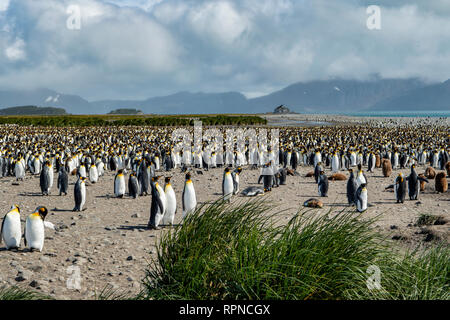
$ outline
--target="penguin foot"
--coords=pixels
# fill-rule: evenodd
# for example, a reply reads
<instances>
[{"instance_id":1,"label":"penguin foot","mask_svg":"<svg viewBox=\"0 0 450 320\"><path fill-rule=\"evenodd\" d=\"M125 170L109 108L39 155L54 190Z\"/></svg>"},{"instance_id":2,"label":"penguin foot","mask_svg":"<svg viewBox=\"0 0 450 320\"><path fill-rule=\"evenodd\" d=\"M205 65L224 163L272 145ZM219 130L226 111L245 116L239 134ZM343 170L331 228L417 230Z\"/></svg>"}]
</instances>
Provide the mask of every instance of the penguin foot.
<instances>
[{"instance_id":1,"label":"penguin foot","mask_svg":"<svg viewBox=\"0 0 450 320\"><path fill-rule=\"evenodd\" d=\"M150 230L160 230L160 228L152 224L150 224L146 227Z\"/></svg>"}]
</instances>

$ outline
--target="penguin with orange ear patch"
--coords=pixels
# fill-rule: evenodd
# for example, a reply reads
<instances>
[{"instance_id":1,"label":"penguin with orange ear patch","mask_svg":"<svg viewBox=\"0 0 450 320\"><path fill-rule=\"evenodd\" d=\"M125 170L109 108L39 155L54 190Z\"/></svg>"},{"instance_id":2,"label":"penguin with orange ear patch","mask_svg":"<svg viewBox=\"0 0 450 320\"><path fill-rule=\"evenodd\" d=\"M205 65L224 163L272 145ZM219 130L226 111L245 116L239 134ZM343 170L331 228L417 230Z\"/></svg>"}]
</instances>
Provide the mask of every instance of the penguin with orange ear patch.
<instances>
[{"instance_id":1,"label":"penguin with orange ear patch","mask_svg":"<svg viewBox=\"0 0 450 320\"><path fill-rule=\"evenodd\" d=\"M445 173L444 172L440 172L436 175L435 180L435 188L437 192L441 193L445 193L448 189L448 184Z\"/></svg>"},{"instance_id":2,"label":"penguin with orange ear patch","mask_svg":"<svg viewBox=\"0 0 450 320\"><path fill-rule=\"evenodd\" d=\"M405 198L406 194L406 187L407 189L406 182L406 178L405 180L402 173L399 173L398 177L396 179L394 186L394 190L397 202L397 203L402 202L400 203L404 203Z\"/></svg>"}]
</instances>

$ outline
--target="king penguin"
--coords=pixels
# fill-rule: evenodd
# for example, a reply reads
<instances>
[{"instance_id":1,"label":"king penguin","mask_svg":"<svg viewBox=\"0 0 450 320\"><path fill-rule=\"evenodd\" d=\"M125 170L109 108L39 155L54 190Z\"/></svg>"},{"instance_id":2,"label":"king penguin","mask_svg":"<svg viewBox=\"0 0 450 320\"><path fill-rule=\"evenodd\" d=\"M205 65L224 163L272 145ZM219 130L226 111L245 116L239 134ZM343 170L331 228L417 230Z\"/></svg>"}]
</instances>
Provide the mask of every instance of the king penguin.
<instances>
[{"instance_id":1,"label":"king penguin","mask_svg":"<svg viewBox=\"0 0 450 320\"><path fill-rule=\"evenodd\" d=\"M418 176L415 170L415 165L414 163L411 167L411 172L409 176L407 177L408 183L408 192L410 200L418 200L418 198L420 191L420 182L423 181L428 183L429 182L427 179Z\"/></svg>"},{"instance_id":2,"label":"king penguin","mask_svg":"<svg viewBox=\"0 0 450 320\"><path fill-rule=\"evenodd\" d=\"M183 191L182 196L182 205L183 209L182 216L184 220L188 214L193 211L194 211L197 205L196 195L193 183L191 179L191 177L190 173L187 173L185 177L185 182Z\"/></svg>"},{"instance_id":3,"label":"king penguin","mask_svg":"<svg viewBox=\"0 0 450 320\"><path fill-rule=\"evenodd\" d=\"M394 190L397 202L397 203L402 202L400 203L404 203L405 198L406 194L406 181L403 177L403 173L399 173L398 177L396 179L394 186Z\"/></svg>"},{"instance_id":4,"label":"king penguin","mask_svg":"<svg viewBox=\"0 0 450 320\"><path fill-rule=\"evenodd\" d=\"M152 177L152 181L151 185L152 191L152 196L150 212L150 218L148 224L148 228L151 229L158 230L159 228L158 226L160 221L164 214L166 208L165 197L164 192L157 182L159 177L155 176L156 177Z\"/></svg>"},{"instance_id":5,"label":"king penguin","mask_svg":"<svg viewBox=\"0 0 450 320\"><path fill-rule=\"evenodd\" d=\"M74 190L75 207L74 207L73 211L82 211L86 200L86 188L85 183L87 178L80 176L79 177L75 185Z\"/></svg>"},{"instance_id":6,"label":"king penguin","mask_svg":"<svg viewBox=\"0 0 450 320\"><path fill-rule=\"evenodd\" d=\"M89 170L89 178L91 183L96 183L98 180L99 175L98 172L97 166L93 163L92 163Z\"/></svg>"},{"instance_id":7,"label":"king penguin","mask_svg":"<svg viewBox=\"0 0 450 320\"><path fill-rule=\"evenodd\" d=\"M354 177L353 169L349 169L348 171L350 172L350 176L347 183L347 197L349 205L351 205L351 206L356 204L356 192L358 188L358 187L355 176Z\"/></svg>"},{"instance_id":8,"label":"king penguin","mask_svg":"<svg viewBox=\"0 0 450 320\"><path fill-rule=\"evenodd\" d=\"M41 191L43 195L49 195L50 187L50 178L51 180L50 174L50 170L51 170L49 161L46 161L45 165L43 167L41 172L40 173L40 183Z\"/></svg>"},{"instance_id":9,"label":"king penguin","mask_svg":"<svg viewBox=\"0 0 450 320\"><path fill-rule=\"evenodd\" d=\"M61 166L58 174L57 185L57 186L59 190L59 195L61 196L64 192L64 195L67 195L68 187L68 174L64 166Z\"/></svg>"},{"instance_id":10,"label":"king penguin","mask_svg":"<svg viewBox=\"0 0 450 320\"><path fill-rule=\"evenodd\" d=\"M230 169L229 167L226 167L223 175L222 190L223 200L230 202L231 202L231 198L233 194L234 190L234 183L233 178L231 174Z\"/></svg>"},{"instance_id":11,"label":"king penguin","mask_svg":"<svg viewBox=\"0 0 450 320\"><path fill-rule=\"evenodd\" d=\"M125 180L123 172L123 168L122 170L121 168L115 176L114 183L114 191L115 197L119 198L123 198L123 197L125 193Z\"/></svg>"},{"instance_id":12,"label":"king penguin","mask_svg":"<svg viewBox=\"0 0 450 320\"><path fill-rule=\"evenodd\" d=\"M167 204L165 213L162 221L164 225L173 225L174 220L177 209L176 195L170 181L171 181L171 177L166 177L165 180L164 192L166 197L166 204Z\"/></svg>"},{"instance_id":13,"label":"king penguin","mask_svg":"<svg viewBox=\"0 0 450 320\"><path fill-rule=\"evenodd\" d=\"M0 235L0 242L4 241L7 249L10 250L19 248L22 236L20 214L20 210L18 205L13 205L8 213L4 217L1 228Z\"/></svg>"},{"instance_id":14,"label":"king penguin","mask_svg":"<svg viewBox=\"0 0 450 320\"><path fill-rule=\"evenodd\" d=\"M138 197L139 193L139 184L135 172L132 172L129 177L128 184L129 195L135 199Z\"/></svg>"},{"instance_id":15,"label":"king penguin","mask_svg":"<svg viewBox=\"0 0 450 320\"><path fill-rule=\"evenodd\" d=\"M363 212L367 210L367 206L368 194L366 186L366 184L362 183L358 188L356 192L356 203L357 211L359 212Z\"/></svg>"},{"instance_id":16,"label":"king penguin","mask_svg":"<svg viewBox=\"0 0 450 320\"><path fill-rule=\"evenodd\" d=\"M35 212L29 215L26 220L25 228L24 232L25 236L25 240L24 242L27 247L32 251L37 250L41 252L44 244L45 234L44 228L45 226L44 221L48 211L46 207L41 206L36 208Z\"/></svg>"},{"instance_id":17,"label":"king penguin","mask_svg":"<svg viewBox=\"0 0 450 320\"><path fill-rule=\"evenodd\" d=\"M240 182L239 178L241 171L242 173L242 169L243 168L239 167L231 173L233 180L233 195L237 194L239 191Z\"/></svg>"},{"instance_id":18,"label":"king penguin","mask_svg":"<svg viewBox=\"0 0 450 320\"><path fill-rule=\"evenodd\" d=\"M321 171L320 174L318 181L318 188L319 196L323 197L327 197L328 189L329 187L328 178L324 173L324 171Z\"/></svg>"}]
</instances>

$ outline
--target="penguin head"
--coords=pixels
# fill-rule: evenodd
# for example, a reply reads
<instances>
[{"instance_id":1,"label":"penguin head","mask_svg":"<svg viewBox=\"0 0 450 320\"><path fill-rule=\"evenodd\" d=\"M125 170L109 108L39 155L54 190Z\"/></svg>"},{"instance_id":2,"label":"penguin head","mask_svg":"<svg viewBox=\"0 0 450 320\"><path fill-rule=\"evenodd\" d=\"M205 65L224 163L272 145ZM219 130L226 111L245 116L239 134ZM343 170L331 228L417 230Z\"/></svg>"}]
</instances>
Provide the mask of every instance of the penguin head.
<instances>
[{"instance_id":1,"label":"penguin head","mask_svg":"<svg viewBox=\"0 0 450 320\"><path fill-rule=\"evenodd\" d=\"M189 173L188 172L185 176L186 181L190 181L191 179L191 174Z\"/></svg>"},{"instance_id":2,"label":"penguin head","mask_svg":"<svg viewBox=\"0 0 450 320\"><path fill-rule=\"evenodd\" d=\"M242 168L240 167L239 166L236 170L239 175L242 171Z\"/></svg>"},{"instance_id":3,"label":"penguin head","mask_svg":"<svg viewBox=\"0 0 450 320\"><path fill-rule=\"evenodd\" d=\"M48 213L48 212L47 208L43 206L40 206L36 208L35 213L36 214L37 214L42 218L40 219L44 220L46 216Z\"/></svg>"},{"instance_id":4,"label":"penguin head","mask_svg":"<svg viewBox=\"0 0 450 320\"><path fill-rule=\"evenodd\" d=\"M225 173L226 174L230 172L230 168L228 167L226 167L224 171Z\"/></svg>"},{"instance_id":5,"label":"penguin head","mask_svg":"<svg viewBox=\"0 0 450 320\"><path fill-rule=\"evenodd\" d=\"M18 213L20 213L20 209L18 205L17 204L13 204L15 205L12 205L10 210L12 211L13 210L17 210Z\"/></svg>"},{"instance_id":6,"label":"penguin head","mask_svg":"<svg viewBox=\"0 0 450 320\"><path fill-rule=\"evenodd\" d=\"M166 184L170 184L171 178L173 177L165 177L165 182Z\"/></svg>"}]
</instances>

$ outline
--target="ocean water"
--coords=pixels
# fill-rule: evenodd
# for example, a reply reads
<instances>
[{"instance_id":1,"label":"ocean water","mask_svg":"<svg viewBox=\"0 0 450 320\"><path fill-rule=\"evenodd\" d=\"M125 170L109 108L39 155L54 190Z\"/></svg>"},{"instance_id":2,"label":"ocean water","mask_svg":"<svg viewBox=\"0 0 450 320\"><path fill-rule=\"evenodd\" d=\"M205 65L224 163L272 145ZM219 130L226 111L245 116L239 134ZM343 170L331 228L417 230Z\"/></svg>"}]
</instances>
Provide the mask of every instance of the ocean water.
<instances>
[{"instance_id":1,"label":"ocean water","mask_svg":"<svg viewBox=\"0 0 450 320\"><path fill-rule=\"evenodd\" d=\"M345 113L338 113L341 115L353 116L374 117L441 117L450 117L450 110L446 111L391 111L383 111L367 112Z\"/></svg>"}]
</instances>

